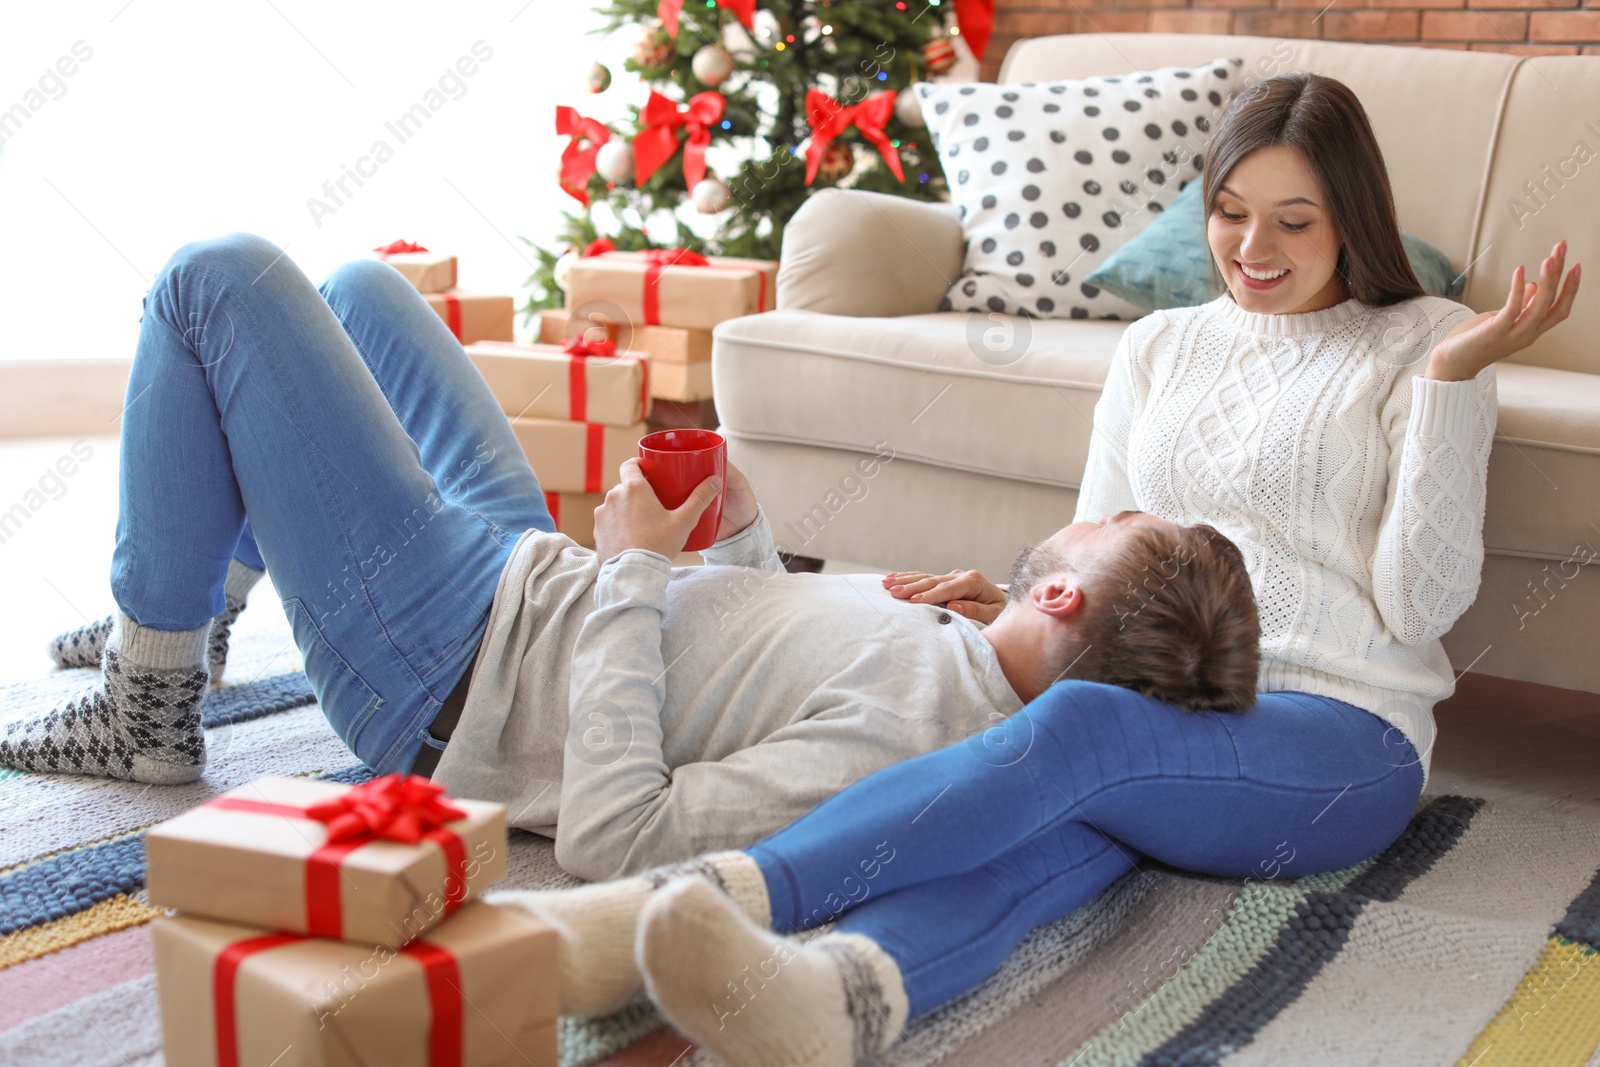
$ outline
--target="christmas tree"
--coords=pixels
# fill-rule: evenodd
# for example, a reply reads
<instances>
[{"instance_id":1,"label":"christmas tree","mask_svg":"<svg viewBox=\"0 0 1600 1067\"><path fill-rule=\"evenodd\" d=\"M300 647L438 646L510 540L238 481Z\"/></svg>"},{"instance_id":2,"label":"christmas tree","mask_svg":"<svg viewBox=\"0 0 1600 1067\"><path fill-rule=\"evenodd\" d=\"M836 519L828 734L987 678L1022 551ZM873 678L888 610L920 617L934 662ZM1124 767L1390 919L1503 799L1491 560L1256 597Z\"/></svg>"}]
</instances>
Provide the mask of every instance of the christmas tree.
<instances>
[{"instance_id":1,"label":"christmas tree","mask_svg":"<svg viewBox=\"0 0 1600 1067\"><path fill-rule=\"evenodd\" d=\"M945 198L944 182L910 85L948 71L957 57L949 34L962 33L978 56L989 34L993 0L613 0L599 11L607 20L601 34L637 25L643 33L623 68L650 87L647 104L629 107L629 119L609 125L587 118L572 106L557 107L557 131L571 138L562 158L559 183L583 209L565 214L557 249L539 248L528 311L562 304L563 265L604 237L614 248L631 251L662 246L647 235L651 220L672 216L676 232L671 244L705 254L777 259L785 223L819 188L844 187L932 200ZM714 221L714 231L702 238L685 222L686 203ZM612 81L609 70L597 63L590 76L590 91L604 93Z\"/></svg>"}]
</instances>

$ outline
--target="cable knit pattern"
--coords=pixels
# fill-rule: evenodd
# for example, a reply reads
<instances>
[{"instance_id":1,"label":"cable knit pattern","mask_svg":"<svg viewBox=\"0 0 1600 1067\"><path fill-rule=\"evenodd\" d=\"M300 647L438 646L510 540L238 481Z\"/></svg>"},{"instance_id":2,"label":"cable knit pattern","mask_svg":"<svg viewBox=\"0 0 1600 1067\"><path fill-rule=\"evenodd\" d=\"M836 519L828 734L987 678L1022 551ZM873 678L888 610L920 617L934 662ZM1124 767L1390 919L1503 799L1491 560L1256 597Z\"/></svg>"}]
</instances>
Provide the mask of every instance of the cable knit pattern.
<instances>
[{"instance_id":1,"label":"cable knit pattern","mask_svg":"<svg viewBox=\"0 0 1600 1067\"><path fill-rule=\"evenodd\" d=\"M1454 689L1454 673L1438 640L1473 601L1480 583L1487 465L1498 410L1493 367L1464 383L1425 379L1428 356L1438 341L1475 312L1458 302L1429 295L1378 308L1351 299L1319 311L1275 316L1247 311L1226 294L1201 306L1153 312L1123 333L1099 403L1076 518L1082 520L1134 508L1182 523L1209 522L1237 543L1249 568L1261 615L1263 663L1258 690L1301 690L1347 701L1388 719L1415 746L1427 771L1434 733L1432 706Z\"/></svg>"}]
</instances>

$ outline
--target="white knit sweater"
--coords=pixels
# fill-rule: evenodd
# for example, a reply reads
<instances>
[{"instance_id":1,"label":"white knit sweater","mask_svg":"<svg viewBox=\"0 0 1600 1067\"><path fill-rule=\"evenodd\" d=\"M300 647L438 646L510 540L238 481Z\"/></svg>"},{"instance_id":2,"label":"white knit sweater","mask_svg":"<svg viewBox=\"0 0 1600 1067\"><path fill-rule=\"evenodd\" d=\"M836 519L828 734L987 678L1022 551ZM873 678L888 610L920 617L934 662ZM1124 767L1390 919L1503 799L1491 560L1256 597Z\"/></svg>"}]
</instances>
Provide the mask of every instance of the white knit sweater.
<instances>
[{"instance_id":1,"label":"white knit sweater","mask_svg":"<svg viewBox=\"0 0 1600 1067\"><path fill-rule=\"evenodd\" d=\"M1474 600L1480 580L1487 463L1498 412L1494 368L1467 382L1440 382L1423 377L1434 345L1474 311L1459 303L1430 295L1376 308L1352 299L1321 311L1279 315L1247 312L1227 294L1200 306L1155 312L1136 321L1123 333L1100 400L1076 517L1079 521L1134 508L1181 523L1209 522L1239 546L1252 577L1263 632L1259 691L1296 690L1337 698L1379 714L1415 746L1426 775L1434 738L1433 705L1454 690L1454 673L1438 640ZM1391 732L1390 759L1410 759Z\"/></svg>"}]
</instances>

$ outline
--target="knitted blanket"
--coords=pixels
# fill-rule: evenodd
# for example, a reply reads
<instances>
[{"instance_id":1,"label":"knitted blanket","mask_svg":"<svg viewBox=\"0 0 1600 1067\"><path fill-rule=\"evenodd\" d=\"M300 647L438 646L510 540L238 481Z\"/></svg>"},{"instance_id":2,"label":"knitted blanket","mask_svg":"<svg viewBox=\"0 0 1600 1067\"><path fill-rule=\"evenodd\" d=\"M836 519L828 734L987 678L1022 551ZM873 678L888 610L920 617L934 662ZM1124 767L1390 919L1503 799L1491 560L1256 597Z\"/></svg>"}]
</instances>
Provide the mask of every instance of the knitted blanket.
<instances>
[{"instance_id":1,"label":"knitted blanket","mask_svg":"<svg viewBox=\"0 0 1600 1067\"><path fill-rule=\"evenodd\" d=\"M1071 915L1034 930L985 984L911 1024L879 1067L992 1067L993 1063L1082 1065L1245 1064L1532 1064L1600 1067L1600 821L1584 815L1537 812L1455 796L1429 796L1401 838L1380 856L1348 869L1293 881L1240 883L1146 865ZM293 671L216 691L206 707L209 759L206 776L194 785L166 788L61 776L2 773L0 802L0 1062L17 1065L98 1064L146 1067L162 1063L148 922L159 913L143 897L142 829L265 773L289 773L355 782L371 775L327 727L300 673ZM605 1020L562 1020L561 1065L712 1065L711 1055L687 1048L643 999ZM549 841L514 831L505 888L577 884L556 866ZM89 672L69 672L0 692L0 722L83 684ZM248 677L251 651L236 648L229 669Z\"/></svg>"}]
</instances>

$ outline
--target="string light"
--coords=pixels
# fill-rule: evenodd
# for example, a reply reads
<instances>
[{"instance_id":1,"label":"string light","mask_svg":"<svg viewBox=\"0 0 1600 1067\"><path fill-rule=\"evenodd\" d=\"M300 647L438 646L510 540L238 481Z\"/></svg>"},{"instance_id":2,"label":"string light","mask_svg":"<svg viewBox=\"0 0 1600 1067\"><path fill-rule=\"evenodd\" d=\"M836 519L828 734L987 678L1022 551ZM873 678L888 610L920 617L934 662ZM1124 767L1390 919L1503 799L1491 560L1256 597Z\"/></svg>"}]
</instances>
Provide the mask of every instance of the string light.
<instances>
[{"instance_id":1,"label":"string light","mask_svg":"<svg viewBox=\"0 0 1600 1067\"><path fill-rule=\"evenodd\" d=\"M775 51L783 51L786 47L785 43L780 41L775 46ZM765 65L765 61L763 61L763 65Z\"/></svg>"},{"instance_id":2,"label":"string light","mask_svg":"<svg viewBox=\"0 0 1600 1067\"><path fill-rule=\"evenodd\" d=\"M723 120L720 125L724 129L731 129L731 122L728 120Z\"/></svg>"},{"instance_id":3,"label":"string light","mask_svg":"<svg viewBox=\"0 0 1600 1067\"><path fill-rule=\"evenodd\" d=\"M877 75L877 80L886 81L888 76L886 72L880 71Z\"/></svg>"},{"instance_id":4,"label":"string light","mask_svg":"<svg viewBox=\"0 0 1600 1067\"><path fill-rule=\"evenodd\" d=\"M831 35L833 31L833 27L830 25L824 25L821 32L825 35Z\"/></svg>"}]
</instances>

